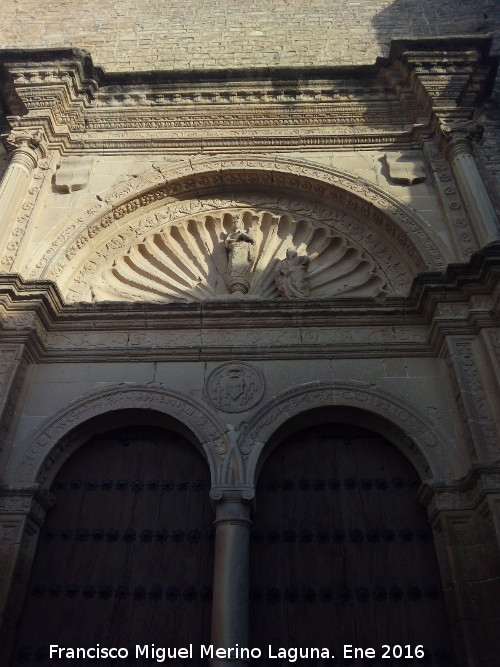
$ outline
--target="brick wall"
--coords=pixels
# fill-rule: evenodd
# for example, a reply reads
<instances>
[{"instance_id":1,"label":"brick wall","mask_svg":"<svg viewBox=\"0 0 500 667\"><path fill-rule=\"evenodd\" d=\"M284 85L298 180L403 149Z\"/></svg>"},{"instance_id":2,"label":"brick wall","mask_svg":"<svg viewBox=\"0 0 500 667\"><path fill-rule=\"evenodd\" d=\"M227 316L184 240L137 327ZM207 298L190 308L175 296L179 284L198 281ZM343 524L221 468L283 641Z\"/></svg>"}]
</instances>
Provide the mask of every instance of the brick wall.
<instances>
[{"instance_id":1,"label":"brick wall","mask_svg":"<svg viewBox=\"0 0 500 667\"><path fill-rule=\"evenodd\" d=\"M89 50L96 64L109 71L161 69L218 68L277 65L281 66L372 63L378 55L385 55L391 37L494 32L500 28L500 3L495 0L59 0L2 0L0 29L0 48L72 46Z\"/></svg>"}]
</instances>

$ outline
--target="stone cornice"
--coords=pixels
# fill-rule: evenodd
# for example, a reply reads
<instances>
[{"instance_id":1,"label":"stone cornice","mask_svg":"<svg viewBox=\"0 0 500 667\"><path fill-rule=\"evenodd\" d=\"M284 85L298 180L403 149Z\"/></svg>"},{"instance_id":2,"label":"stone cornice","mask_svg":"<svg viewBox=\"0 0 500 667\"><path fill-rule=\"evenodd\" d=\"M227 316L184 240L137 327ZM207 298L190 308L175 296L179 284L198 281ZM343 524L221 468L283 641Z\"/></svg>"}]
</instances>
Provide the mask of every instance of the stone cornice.
<instances>
[{"instance_id":1,"label":"stone cornice","mask_svg":"<svg viewBox=\"0 0 500 667\"><path fill-rule=\"evenodd\" d=\"M297 355L324 358L352 356L389 356L407 353L417 356L433 356L438 354L444 337L474 335L481 327L495 327L499 322L500 244L492 244L473 256L469 264L451 264L445 273L429 272L416 277L408 298L388 297L383 303L361 298L312 300L234 300L176 304L105 302L90 304L65 304L54 284L48 281L24 281L15 275L0 275L0 341L6 343L25 342L31 358L57 361L103 359L129 360L150 358L156 361L171 358L192 360L216 358L289 358Z\"/></svg>"},{"instance_id":2,"label":"stone cornice","mask_svg":"<svg viewBox=\"0 0 500 667\"><path fill-rule=\"evenodd\" d=\"M438 128L435 118L468 119L474 107L489 93L499 60L488 55L492 39L488 36L464 37L400 40L393 42L390 59L380 59L373 65L346 67L321 67L141 72L108 74L94 66L89 53L77 49L25 50L0 50L0 94L10 128L24 131L43 130L49 149L110 152L210 149L236 150L248 147L286 150L300 145L323 149L414 147ZM226 123L220 118L229 114L240 117Z\"/></svg>"},{"instance_id":3,"label":"stone cornice","mask_svg":"<svg viewBox=\"0 0 500 667\"><path fill-rule=\"evenodd\" d=\"M475 462L466 475L459 479L435 479L427 480L421 487L418 494L418 498L422 504L430 506L431 516L437 516L440 511L459 512L474 511L489 494L498 495L498 483L500 479L500 460Z\"/></svg>"},{"instance_id":4,"label":"stone cornice","mask_svg":"<svg viewBox=\"0 0 500 667\"><path fill-rule=\"evenodd\" d=\"M439 138L441 125L456 122L464 122L470 119L482 101L491 94L500 58L489 54L493 38L489 35L466 36L436 38L400 39L392 42L389 57L383 70L386 81L398 94L402 105L417 128L421 127L421 139L425 138L430 132Z\"/></svg>"}]
</instances>

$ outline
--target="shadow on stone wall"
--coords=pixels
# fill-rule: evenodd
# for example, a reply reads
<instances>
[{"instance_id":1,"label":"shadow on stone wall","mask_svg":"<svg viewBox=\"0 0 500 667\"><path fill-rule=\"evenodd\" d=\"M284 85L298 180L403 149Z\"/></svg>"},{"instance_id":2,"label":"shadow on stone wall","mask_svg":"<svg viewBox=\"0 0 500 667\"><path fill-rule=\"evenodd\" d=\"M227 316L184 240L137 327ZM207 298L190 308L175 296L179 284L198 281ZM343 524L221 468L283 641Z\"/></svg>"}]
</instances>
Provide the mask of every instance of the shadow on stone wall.
<instances>
[{"instance_id":1,"label":"shadow on stone wall","mask_svg":"<svg viewBox=\"0 0 500 667\"><path fill-rule=\"evenodd\" d=\"M497 37L494 48L498 54L500 50L500 3L496 0L396 0L393 3L373 16L372 22L377 34L377 40L387 55L391 39L410 37L420 37L474 34L496 33Z\"/></svg>"}]
</instances>

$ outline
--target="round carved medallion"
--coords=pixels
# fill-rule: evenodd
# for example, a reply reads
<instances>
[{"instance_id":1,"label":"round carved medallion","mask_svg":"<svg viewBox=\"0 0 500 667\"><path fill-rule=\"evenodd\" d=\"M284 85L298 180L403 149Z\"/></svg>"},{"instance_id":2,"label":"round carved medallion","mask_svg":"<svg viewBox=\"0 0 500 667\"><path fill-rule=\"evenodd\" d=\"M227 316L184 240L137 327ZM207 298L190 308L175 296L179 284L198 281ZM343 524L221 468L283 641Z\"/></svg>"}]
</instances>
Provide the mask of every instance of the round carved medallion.
<instances>
[{"instance_id":1,"label":"round carved medallion","mask_svg":"<svg viewBox=\"0 0 500 667\"><path fill-rule=\"evenodd\" d=\"M260 372L246 364L229 362L221 365L211 372L205 384L205 399L218 409L227 412L241 412L251 408L259 402L264 392L264 380Z\"/></svg>"}]
</instances>

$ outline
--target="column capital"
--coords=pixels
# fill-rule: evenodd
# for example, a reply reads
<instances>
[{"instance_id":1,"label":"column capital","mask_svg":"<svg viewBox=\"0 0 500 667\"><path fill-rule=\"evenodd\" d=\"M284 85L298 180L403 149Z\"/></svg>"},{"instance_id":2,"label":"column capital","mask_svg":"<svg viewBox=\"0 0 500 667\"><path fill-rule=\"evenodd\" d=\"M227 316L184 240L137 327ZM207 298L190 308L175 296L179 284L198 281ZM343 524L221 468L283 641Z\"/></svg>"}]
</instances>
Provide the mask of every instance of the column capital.
<instances>
[{"instance_id":1,"label":"column capital","mask_svg":"<svg viewBox=\"0 0 500 667\"><path fill-rule=\"evenodd\" d=\"M55 499L53 495L46 489L42 488L40 484L36 483L32 484L21 484L13 485L4 483L0 485L0 514L30 514L41 515L42 519L45 512L53 506Z\"/></svg>"},{"instance_id":2,"label":"column capital","mask_svg":"<svg viewBox=\"0 0 500 667\"><path fill-rule=\"evenodd\" d=\"M253 502L255 498L255 489L251 486L217 486L212 487L209 494L212 501L216 503L219 502L242 502L246 503Z\"/></svg>"},{"instance_id":3,"label":"column capital","mask_svg":"<svg viewBox=\"0 0 500 667\"><path fill-rule=\"evenodd\" d=\"M42 129L38 129L34 131L26 130L13 130L9 135L4 138L4 144L6 148L11 154L11 164L19 164L26 167L30 172L36 167L40 158L46 157L46 150L44 144L44 135Z\"/></svg>"},{"instance_id":4,"label":"column capital","mask_svg":"<svg viewBox=\"0 0 500 667\"><path fill-rule=\"evenodd\" d=\"M480 140L484 132L484 127L472 120L460 121L449 120L441 122L439 128L441 133L441 137L444 141L444 151L447 158L451 161L459 155L472 155L473 151L472 142Z\"/></svg>"},{"instance_id":5,"label":"column capital","mask_svg":"<svg viewBox=\"0 0 500 667\"><path fill-rule=\"evenodd\" d=\"M235 522L251 526L250 515L253 507L255 496L255 490L251 487L213 487L210 492L210 497L213 502L216 514L215 525L226 522Z\"/></svg>"}]
</instances>

